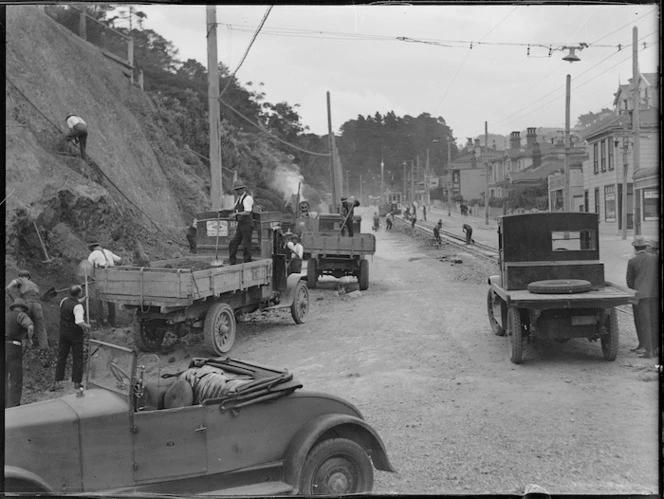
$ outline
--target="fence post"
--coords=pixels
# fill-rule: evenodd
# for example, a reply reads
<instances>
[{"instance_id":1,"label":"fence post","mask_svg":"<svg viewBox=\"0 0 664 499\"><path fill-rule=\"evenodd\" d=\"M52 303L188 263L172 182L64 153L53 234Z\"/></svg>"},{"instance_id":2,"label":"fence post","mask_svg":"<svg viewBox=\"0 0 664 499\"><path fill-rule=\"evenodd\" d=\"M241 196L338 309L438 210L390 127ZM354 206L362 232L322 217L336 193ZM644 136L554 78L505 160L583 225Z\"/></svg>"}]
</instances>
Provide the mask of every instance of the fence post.
<instances>
[{"instance_id":1,"label":"fence post","mask_svg":"<svg viewBox=\"0 0 664 499\"><path fill-rule=\"evenodd\" d=\"M84 8L80 10L79 23L79 35L83 40L87 40L86 15L87 16L86 12L85 7Z\"/></svg>"},{"instance_id":2,"label":"fence post","mask_svg":"<svg viewBox=\"0 0 664 499\"><path fill-rule=\"evenodd\" d=\"M132 69L131 76L131 81L132 85L135 81L134 80L134 74L133 70L134 64L134 39L133 37L129 37L128 42L127 59Z\"/></svg>"}]
</instances>

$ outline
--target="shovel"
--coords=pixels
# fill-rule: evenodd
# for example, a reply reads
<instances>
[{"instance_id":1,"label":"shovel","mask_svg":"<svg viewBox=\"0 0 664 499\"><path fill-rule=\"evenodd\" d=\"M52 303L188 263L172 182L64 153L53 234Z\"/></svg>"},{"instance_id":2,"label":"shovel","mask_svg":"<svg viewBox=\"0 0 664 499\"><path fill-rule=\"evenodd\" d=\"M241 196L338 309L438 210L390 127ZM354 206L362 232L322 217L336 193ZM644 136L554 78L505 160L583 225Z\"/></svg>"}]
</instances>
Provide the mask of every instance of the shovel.
<instances>
[{"instance_id":1,"label":"shovel","mask_svg":"<svg viewBox=\"0 0 664 499\"><path fill-rule=\"evenodd\" d=\"M48 256L42 237L38 228L35 221L33 219L33 224L39 238L40 243L46 258L47 259L41 262L43 263L49 263L53 260Z\"/></svg>"},{"instance_id":2,"label":"shovel","mask_svg":"<svg viewBox=\"0 0 664 499\"><path fill-rule=\"evenodd\" d=\"M218 259L219 240L220 224L220 216L221 214L219 210L218 212L217 222L216 229L216 233L215 254L215 258L216 259L211 262L210 261L210 266L215 267L219 267L223 266L223 262Z\"/></svg>"},{"instance_id":3,"label":"shovel","mask_svg":"<svg viewBox=\"0 0 664 499\"><path fill-rule=\"evenodd\" d=\"M67 291L71 288L69 287L58 289L54 289L56 288L52 287L46 291L43 295L41 299L43 300L41 301L48 301L53 298L57 296L57 294ZM85 290L87 294L87 283L83 284L78 284L83 287L85 286ZM92 279L88 282L94 282L94 279Z\"/></svg>"}]
</instances>

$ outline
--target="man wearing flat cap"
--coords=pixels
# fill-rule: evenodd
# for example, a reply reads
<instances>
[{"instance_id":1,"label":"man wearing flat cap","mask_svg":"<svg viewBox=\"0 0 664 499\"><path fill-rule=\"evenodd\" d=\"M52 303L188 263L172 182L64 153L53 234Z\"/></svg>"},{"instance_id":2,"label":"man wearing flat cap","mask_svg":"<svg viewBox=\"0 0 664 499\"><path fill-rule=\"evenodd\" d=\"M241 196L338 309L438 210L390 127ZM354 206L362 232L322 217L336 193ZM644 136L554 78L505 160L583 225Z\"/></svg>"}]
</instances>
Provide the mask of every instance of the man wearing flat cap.
<instances>
[{"instance_id":1,"label":"man wearing flat cap","mask_svg":"<svg viewBox=\"0 0 664 499\"><path fill-rule=\"evenodd\" d=\"M653 354L659 349L659 331L655 320L658 314L658 286L659 262L656 256L646 251L647 242L642 235L637 235L632 243L636 255L630 259L627 266L626 281L628 287L638 291L638 301L636 308L635 323L638 323L637 334L639 343L635 351L643 350L641 358L652 358Z\"/></svg>"},{"instance_id":2,"label":"man wearing flat cap","mask_svg":"<svg viewBox=\"0 0 664 499\"><path fill-rule=\"evenodd\" d=\"M341 236L345 235L347 231L349 237L353 237L354 233L353 228L354 208L360 205L360 202L353 197L347 198L346 196L342 196L341 199L340 216L341 214Z\"/></svg>"},{"instance_id":3,"label":"man wearing flat cap","mask_svg":"<svg viewBox=\"0 0 664 499\"><path fill-rule=\"evenodd\" d=\"M10 311L6 315L5 342L5 408L14 407L20 405L22 393L23 369L22 359L24 346L31 346L34 332L34 325L28 314L28 304L20 297L15 299L9 307Z\"/></svg>"},{"instance_id":4,"label":"man wearing flat cap","mask_svg":"<svg viewBox=\"0 0 664 499\"><path fill-rule=\"evenodd\" d=\"M245 182L239 180L235 180L233 186L236 198L234 209L237 222L235 234L229 243L229 263L233 265L237 264L237 260L236 256L238 248L241 243L243 250L244 263L251 262L251 238L253 227L253 220L252 216L254 201L251 195L247 194Z\"/></svg>"}]
</instances>

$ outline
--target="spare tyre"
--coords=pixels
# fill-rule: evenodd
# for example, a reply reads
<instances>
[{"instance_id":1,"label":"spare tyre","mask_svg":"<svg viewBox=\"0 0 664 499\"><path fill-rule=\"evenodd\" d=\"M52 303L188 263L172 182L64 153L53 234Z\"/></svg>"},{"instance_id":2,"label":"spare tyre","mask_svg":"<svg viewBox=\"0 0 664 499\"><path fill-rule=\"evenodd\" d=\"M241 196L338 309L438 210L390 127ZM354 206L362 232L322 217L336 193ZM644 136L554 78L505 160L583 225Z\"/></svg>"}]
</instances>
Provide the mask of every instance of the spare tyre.
<instances>
[{"instance_id":1,"label":"spare tyre","mask_svg":"<svg viewBox=\"0 0 664 499\"><path fill-rule=\"evenodd\" d=\"M588 280L574 279L559 279L555 280L549 280L535 281L528 284L527 287L528 291L532 293L543 294L570 294L586 292L592 290L592 285Z\"/></svg>"}]
</instances>

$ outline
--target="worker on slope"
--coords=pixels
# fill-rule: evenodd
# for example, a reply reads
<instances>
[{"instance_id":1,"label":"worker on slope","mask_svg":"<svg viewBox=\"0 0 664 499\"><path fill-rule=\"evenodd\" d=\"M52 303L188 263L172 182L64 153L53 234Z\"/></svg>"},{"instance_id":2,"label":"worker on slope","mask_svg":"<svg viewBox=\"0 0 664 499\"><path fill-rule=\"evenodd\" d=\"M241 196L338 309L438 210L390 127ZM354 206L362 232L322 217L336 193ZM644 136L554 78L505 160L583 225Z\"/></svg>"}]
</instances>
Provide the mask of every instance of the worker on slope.
<instances>
[{"instance_id":1,"label":"worker on slope","mask_svg":"<svg viewBox=\"0 0 664 499\"><path fill-rule=\"evenodd\" d=\"M252 196L248 194L244 181L236 180L233 187L235 192L236 200L234 208L237 224L235 233L229 244L229 262L231 266L237 264L236 254L240 244L242 244L243 250L244 262L251 262L251 239L253 228L253 219L252 215L253 211L254 201Z\"/></svg>"},{"instance_id":2,"label":"worker on slope","mask_svg":"<svg viewBox=\"0 0 664 499\"><path fill-rule=\"evenodd\" d=\"M81 158L87 161L87 157L86 150L88 131L86 123L79 117L70 112L65 119L69 130L65 137L68 142L77 138L80 148Z\"/></svg>"}]
</instances>

